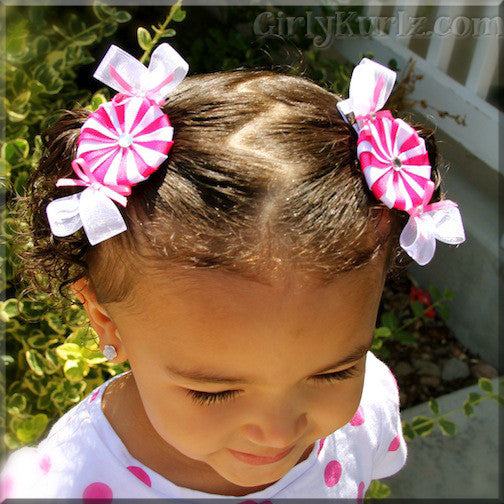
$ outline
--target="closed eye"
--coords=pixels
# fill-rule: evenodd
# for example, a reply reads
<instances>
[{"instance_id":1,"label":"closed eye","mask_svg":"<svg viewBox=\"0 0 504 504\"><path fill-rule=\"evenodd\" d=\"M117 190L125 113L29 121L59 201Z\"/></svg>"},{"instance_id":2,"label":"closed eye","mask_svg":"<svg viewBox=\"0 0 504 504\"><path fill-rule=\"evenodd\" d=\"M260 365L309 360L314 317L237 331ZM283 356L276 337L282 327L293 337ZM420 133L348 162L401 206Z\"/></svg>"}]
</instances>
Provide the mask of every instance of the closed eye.
<instances>
[{"instance_id":1,"label":"closed eye","mask_svg":"<svg viewBox=\"0 0 504 504\"><path fill-rule=\"evenodd\" d=\"M187 389L186 394L197 404L207 405L218 402L223 402L231 399L240 391L234 390L225 391L214 393L193 390ZM319 382L333 383L347 379L355 375L357 370L355 365L351 367L337 372L318 375L313 376L312 379Z\"/></svg>"},{"instance_id":2,"label":"closed eye","mask_svg":"<svg viewBox=\"0 0 504 504\"><path fill-rule=\"evenodd\" d=\"M313 379L321 381L330 381L328 382L340 381L351 377L356 374L356 366L352 366L352 367L336 372L324 374L314 376Z\"/></svg>"}]
</instances>

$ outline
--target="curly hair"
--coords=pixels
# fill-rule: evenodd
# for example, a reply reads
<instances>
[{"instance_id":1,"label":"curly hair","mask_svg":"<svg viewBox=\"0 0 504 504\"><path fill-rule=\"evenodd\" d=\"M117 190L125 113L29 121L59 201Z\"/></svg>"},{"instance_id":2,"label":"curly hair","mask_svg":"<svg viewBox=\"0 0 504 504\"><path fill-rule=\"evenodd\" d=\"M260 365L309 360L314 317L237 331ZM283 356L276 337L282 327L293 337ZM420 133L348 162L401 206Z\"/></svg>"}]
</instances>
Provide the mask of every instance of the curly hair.
<instances>
[{"instance_id":1,"label":"curly hair","mask_svg":"<svg viewBox=\"0 0 504 504\"><path fill-rule=\"evenodd\" d=\"M135 274L141 274L146 266L162 274L169 263L185 268L217 268L255 279L267 279L274 268L285 266L305 272L322 283L330 282L336 274L364 266L382 250L387 252L387 272L397 271L409 262L398 243L399 234L408 217L407 213L385 207L368 189L357 159L355 131L342 118L335 104L342 98L303 77L290 76L265 70L237 70L186 77L162 106L174 129L174 144L167 159L149 179L133 187L126 208L119 208L127 225L127 231L91 247L82 229L68 237L53 237L47 220L46 207L50 201L75 192L75 188L56 188L57 178L72 176L71 161L75 158L77 137L90 112L86 109L68 110L43 133L43 155L28 181L26 195L18 197L15 214L28 224L29 233L18 237L25 245L21 254L23 276L32 281L32 288L66 296L65 288L83 276L91 279L101 304L126 300L132 290ZM432 130L412 125L426 143L436 189L433 200L440 200L436 145ZM378 233L378 219L387 218L387 233Z\"/></svg>"}]
</instances>

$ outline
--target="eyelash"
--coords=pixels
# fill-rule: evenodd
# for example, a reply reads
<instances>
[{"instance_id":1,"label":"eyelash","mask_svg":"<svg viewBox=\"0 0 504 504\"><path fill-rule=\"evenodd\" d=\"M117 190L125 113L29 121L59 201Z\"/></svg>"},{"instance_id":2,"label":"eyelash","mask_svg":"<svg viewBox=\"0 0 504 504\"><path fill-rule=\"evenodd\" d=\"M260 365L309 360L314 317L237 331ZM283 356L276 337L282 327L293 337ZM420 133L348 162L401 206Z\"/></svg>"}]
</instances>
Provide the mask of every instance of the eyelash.
<instances>
[{"instance_id":1,"label":"eyelash","mask_svg":"<svg viewBox=\"0 0 504 504\"><path fill-rule=\"evenodd\" d=\"M233 390L213 393L191 390L187 390L187 394L196 404L207 405L218 402L224 402L233 398L238 392ZM317 381L325 383L334 383L354 376L356 371L356 366L340 371L321 375L317 375L312 378Z\"/></svg>"}]
</instances>

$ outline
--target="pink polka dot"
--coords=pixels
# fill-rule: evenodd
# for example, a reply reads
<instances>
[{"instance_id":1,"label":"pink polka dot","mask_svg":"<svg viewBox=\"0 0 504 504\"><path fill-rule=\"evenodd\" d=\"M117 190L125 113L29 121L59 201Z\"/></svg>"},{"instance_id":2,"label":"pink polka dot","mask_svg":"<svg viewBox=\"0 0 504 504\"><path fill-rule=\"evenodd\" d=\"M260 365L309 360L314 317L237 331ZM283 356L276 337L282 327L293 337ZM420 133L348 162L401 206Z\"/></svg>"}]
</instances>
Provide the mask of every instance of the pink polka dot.
<instances>
[{"instance_id":1,"label":"pink polka dot","mask_svg":"<svg viewBox=\"0 0 504 504\"><path fill-rule=\"evenodd\" d=\"M0 482L0 502L3 502L4 500L9 498L12 491L14 482L12 477L9 475L5 475Z\"/></svg>"},{"instance_id":2,"label":"pink polka dot","mask_svg":"<svg viewBox=\"0 0 504 504\"><path fill-rule=\"evenodd\" d=\"M84 491L82 496L84 500L84 504L109 504L112 502L113 494L111 488L107 484L100 482L94 482L86 487ZM101 499L98 501L95 499Z\"/></svg>"},{"instance_id":3,"label":"pink polka dot","mask_svg":"<svg viewBox=\"0 0 504 504\"><path fill-rule=\"evenodd\" d=\"M388 449L388 451L395 451L399 448L400 444L400 439L398 434L392 441L389 446Z\"/></svg>"},{"instance_id":4,"label":"pink polka dot","mask_svg":"<svg viewBox=\"0 0 504 504\"><path fill-rule=\"evenodd\" d=\"M151 481L149 475L141 468L137 466L128 466L127 469L146 485L150 487L151 487Z\"/></svg>"},{"instance_id":5,"label":"pink polka dot","mask_svg":"<svg viewBox=\"0 0 504 504\"><path fill-rule=\"evenodd\" d=\"M39 465L43 473L46 474L49 472L51 465L51 460L49 456L48 455L44 455L40 458L39 463Z\"/></svg>"},{"instance_id":6,"label":"pink polka dot","mask_svg":"<svg viewBox=\"0 0 504 504\"><path fill-rule=\"evenodd\" d=\"M364 490L366 487L363 480L359 483L359 487L357 490L357 504L362 504L362 500L364 497Z\"/></svg>"},{"instance_id":7,"label":"pink polka dot","mask_svg":"<svg viewBox=\"0 0 504 504\"><path fill-rule=\"evenodd\" d=\"M341 476L342 470L341 464L335 460L331 460L326 466L324 473L324 478L326 486L329 487L335 486L339 481Z\"/></svg>"},{"instance_id":8,"label":"pink polka dot","mask_svg":"<svg viewBox=\"0 0 504 504\"><path fill-rule=\"evenodd\" d=\"M320 440L319 447L317 453L317 457L318 455L321 451L323 447L324 443L326 439L325 437Z\"/></svg>"},{"instance_id":9,"label":"pink polka dot","mask_svg":"<svg viewBox=\"0 0 504 504\"><path fill-rule=\"evenodd\" d=\"M100 389L99 387L92 395L89 402L93 402L96 398L99 393Z\"/></svg>"},{"instance_id":10,"label":"pink polka dot","mask_svg":"<svg viewBox=\"0 0 504 504\"><path fill-rule=\"evenodd\" d=\"M362 407L363 406L359 406L354 416L350 421L351 426L359 426L363 424L365 420L364 411Z\"/></svg>"}]
</instances>

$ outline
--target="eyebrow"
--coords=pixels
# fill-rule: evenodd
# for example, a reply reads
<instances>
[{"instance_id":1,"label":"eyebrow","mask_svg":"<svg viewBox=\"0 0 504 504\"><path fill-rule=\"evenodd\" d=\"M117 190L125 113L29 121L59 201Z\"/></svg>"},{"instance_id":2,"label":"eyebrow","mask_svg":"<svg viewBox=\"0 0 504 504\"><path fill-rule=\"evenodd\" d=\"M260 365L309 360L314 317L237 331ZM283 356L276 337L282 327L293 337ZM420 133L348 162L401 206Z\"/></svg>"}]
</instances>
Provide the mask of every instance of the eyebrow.
<instances>
[{"instance_id":1,"label":"eyebrow","mask_svg":"<svg viewBox=\"0 0 504 504\"><path fill-rule=\"evenodd\" d=\"M215 383L219 384L223 383L230 384L251 384L251 381L244 377L227 377L211 371L202 369L188 370L190 369L179 369L167 366L165 368L169 374L183 378L194 382L205 383ZM369 344L361 345L355 349L345 357L337 362L330 365L320 370L315 372L310 376L324 373L349 363L357 361L361 358L370 350L373 341L373 337Z\"/></svg>"}]
</instances>

